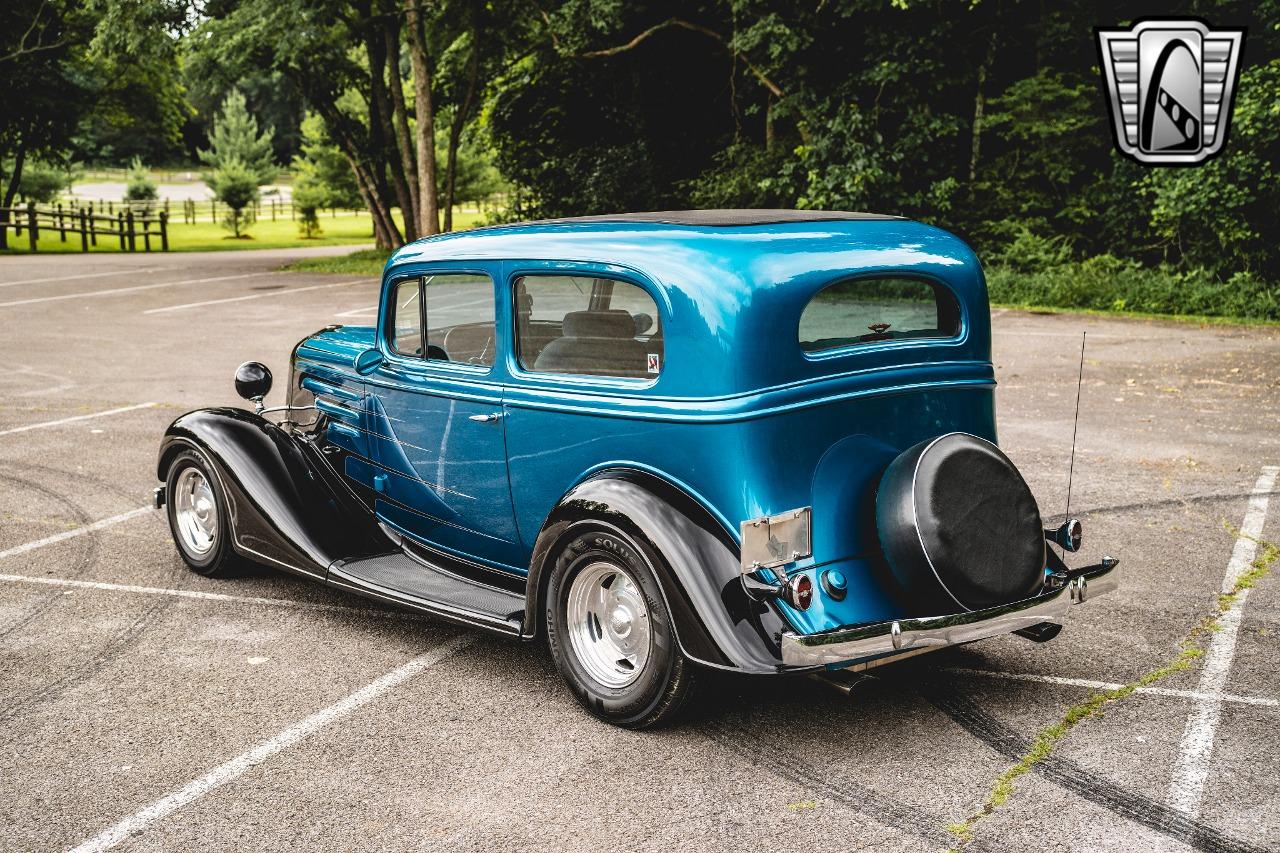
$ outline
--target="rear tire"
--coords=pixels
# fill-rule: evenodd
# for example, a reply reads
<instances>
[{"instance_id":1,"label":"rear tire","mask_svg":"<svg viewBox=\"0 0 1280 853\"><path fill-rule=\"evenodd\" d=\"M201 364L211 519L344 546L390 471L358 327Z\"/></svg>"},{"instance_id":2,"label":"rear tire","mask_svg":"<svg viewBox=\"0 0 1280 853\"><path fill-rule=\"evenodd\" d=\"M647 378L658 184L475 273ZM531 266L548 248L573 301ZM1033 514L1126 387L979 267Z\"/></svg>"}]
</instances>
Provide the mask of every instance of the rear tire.
<instances>
[{"instance_id":1,"label":"rear tire","mask_svg":"<svg viewBox=\"0 0 1280 853\"><path fill-rule=\"evenodd\" d=\"M549 646L561 676L579 701L598 718L621 727L643 729L668 723L678 715L694 689L694 668L679 650L674 626L654 572L637 547L618 532L602 527L576 534L562 549L548 583L544 614Z\"/></svg>"},{"instance_id":2,"label":"rear tire","mask_svg":"<svg viewBox=\"0 0 1280 853\"><path fill-rule=\"evenodd\" d=\"M166 507L171 533L180 556L192 571L207 577L226 577L243 563L231 544L232 532L226 498L216 474L203 456L192 450L184 450L176 455L171 462L166 480Z\"/></svg>"}]
</instances>

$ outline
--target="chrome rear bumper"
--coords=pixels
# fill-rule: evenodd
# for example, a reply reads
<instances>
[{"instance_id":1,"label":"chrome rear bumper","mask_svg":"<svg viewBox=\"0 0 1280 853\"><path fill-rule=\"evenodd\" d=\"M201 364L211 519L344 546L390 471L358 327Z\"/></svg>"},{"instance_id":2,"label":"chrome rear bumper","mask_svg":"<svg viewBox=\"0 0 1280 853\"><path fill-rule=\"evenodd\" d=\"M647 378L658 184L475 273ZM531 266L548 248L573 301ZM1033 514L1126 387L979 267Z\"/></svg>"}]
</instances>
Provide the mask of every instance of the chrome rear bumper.
<instances>
[{"instance_id":1,"label":"chrome rear bumper","mask_svg":"<svg viewBox=\"0 0 1280 853\"><path fill-rule=\"evenodd\" d=\"M846 663L890 653L961 644L1009 633L1045 622L1060 623L1072 605L1119 588L1118 560L1106 556L1098 565L1069 571L1064 585L1040 595L1007 605L950 615L904 619L845 627L808 635L785 633L782 638L782 659L785 666L806 667Z\"/></svg>"}]
</instances>

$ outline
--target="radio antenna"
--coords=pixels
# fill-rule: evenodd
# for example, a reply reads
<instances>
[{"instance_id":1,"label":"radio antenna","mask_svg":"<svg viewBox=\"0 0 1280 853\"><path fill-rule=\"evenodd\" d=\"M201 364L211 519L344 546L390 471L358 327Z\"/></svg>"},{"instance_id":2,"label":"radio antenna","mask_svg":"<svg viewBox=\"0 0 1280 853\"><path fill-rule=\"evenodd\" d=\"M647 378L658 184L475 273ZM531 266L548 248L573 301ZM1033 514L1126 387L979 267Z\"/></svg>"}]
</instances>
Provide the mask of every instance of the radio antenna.
<instances>
[{"instance_id":1,"label":"radio antenna","mask_svg":"<svg viewBox=\"0 0 1280 853\"><path fill-rule=\"evenodd\" d=\"M1071 454L1069 468L1068 488L1066 506L1066 519L1064 523L1070 523L1070 509L1077 435L1083 370L1087 332L1082 332L1081 352L1077 386L1077 395L1073 425L1073 434Z\"/></svg>"}]
</instances>

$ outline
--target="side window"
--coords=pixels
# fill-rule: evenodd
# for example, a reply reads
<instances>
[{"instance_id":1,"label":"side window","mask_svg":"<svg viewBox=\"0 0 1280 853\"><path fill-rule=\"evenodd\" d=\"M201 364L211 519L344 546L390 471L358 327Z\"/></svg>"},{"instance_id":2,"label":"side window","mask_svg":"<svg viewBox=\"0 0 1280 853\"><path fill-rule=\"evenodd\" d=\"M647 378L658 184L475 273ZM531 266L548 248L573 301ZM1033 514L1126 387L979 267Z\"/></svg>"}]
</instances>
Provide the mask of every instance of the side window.
<instances>
[{"instance_id":1,"label":"side window","mask_svg":"<svg viewBox=\"0 0 1280 853\"><path fill-rule=\"evenodd\" d=\"M924 280L907 278L882 277L853 279L828 286L814 296L803 311L799 326L799 342L803 351L813 353L871 342L923 338L948 338L959 335L960 313L957 301L947 288Z\"/></svg>"},{"instance_id":2,"label":"side window","mask_svg":"<svg viewBox=\"0 0 1280 853\"><path fill-rule=\"evenodd\" d=\"M519 277L515 283L518 355L521 368L534 372L646 379L661 373L664 356L663 332L657 307L652 297L642 288L627 282L587 276L536 275Z\"/></svg>"},{"instance_id":3,"label":"side window","mask_svg":"<svg viewBox=\"0 0 1280 853\"><path fill-rule=\"evenodd\" d=\"M411 356L421 356L423 351L422 344L422 318L419 298L421 282L417 279L407 279L395 283L391 303L393 312L391 338L392 349L398 353Z\"/></svg>"},{"instance_id":4,"label":"side window","mask_svg":"<svg viewBox=\"0 0 1280 853\"><path fill-rule=\"evenodd\" d=\"M495 360L496 339L494 286L487 274L449 273L423 277L427 326L427 359L492 367Z\"/></svg>"}]
</instances>

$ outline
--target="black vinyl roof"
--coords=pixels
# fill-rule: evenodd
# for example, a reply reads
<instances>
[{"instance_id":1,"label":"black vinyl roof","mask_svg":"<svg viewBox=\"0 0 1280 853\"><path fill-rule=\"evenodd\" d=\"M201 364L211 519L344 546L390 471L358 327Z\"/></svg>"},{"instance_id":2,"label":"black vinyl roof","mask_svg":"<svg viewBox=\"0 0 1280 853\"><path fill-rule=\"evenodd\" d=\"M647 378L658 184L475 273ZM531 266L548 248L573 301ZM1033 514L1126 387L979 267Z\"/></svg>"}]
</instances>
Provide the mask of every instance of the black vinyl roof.
<instances>
[{"instance_id":1,"label":"black vinyl roof","mask_svg":"<svg viewBox=\"0 0 1280 853\"><path fill-rule=\"evenodd\" d=\"M704 210L675 210L609 214L542 220L537 224L587 222L641 222L692 226L723 227L823 221L877 220L899 220L905 218L893 215L859 212L780 209L708 209Z\"/></svg>"}]
</instances>

